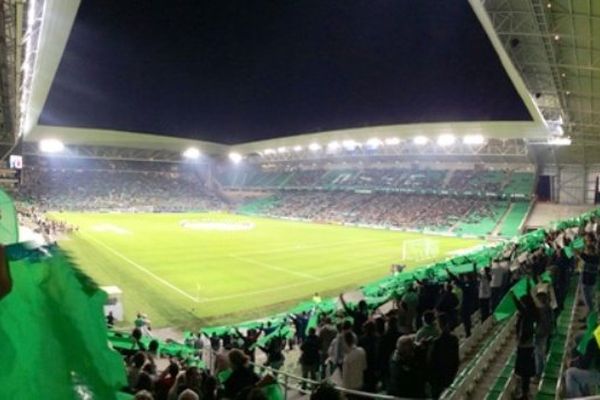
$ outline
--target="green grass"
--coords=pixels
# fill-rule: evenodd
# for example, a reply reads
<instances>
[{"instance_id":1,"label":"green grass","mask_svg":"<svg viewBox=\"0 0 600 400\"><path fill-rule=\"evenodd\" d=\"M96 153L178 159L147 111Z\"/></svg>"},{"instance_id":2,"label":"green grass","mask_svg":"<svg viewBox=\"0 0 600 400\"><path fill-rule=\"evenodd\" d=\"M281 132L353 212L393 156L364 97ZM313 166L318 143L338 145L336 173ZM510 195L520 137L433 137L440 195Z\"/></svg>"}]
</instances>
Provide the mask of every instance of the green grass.
<instances>
[{"instance_id":1,"label":"green grass","mask_svg":"<svg viewBox=\"0 0 600 400\"><path fill-rule=\"evenodd\" d=\"M147 313L155 326L172 326L187 328L235 322L255 318L282 311L302 300L310 299L315 291L325 295L337 295L340 291L356 287L389 274L391 264L401 262L403 241L425 238L421 234L297 222L215 213L179 214L138 214L54 213L53 217L78 225L81 231L60 243L74 258L81 268L101 285L118 285L122 290L127 323L139 311ZM182 220L211 222L246 223L253 225L251 229L240 231L219 231L195 230L181 225ZM434 259L442 259L453 251L473 247L483 242L477 240L436 236L430 238L438 242L439 255ZM410 268L427 261L408 261L404 263Z\"/></svg>"}]
</instances>

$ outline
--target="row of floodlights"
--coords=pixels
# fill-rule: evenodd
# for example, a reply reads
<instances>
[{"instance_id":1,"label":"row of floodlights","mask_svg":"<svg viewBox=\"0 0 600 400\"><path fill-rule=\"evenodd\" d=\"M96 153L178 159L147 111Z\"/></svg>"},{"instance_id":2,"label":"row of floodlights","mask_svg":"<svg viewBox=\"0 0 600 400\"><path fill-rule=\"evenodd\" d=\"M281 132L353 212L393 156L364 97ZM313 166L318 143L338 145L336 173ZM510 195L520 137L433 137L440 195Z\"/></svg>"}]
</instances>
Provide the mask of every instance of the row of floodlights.
<instances>
[{"instance_id":1,"label":"row of floodlights","mask_svg":"<svg viewBox=\"0 0 600 400\"><path fill-rule=\"evenodd\" d=\"M327 151L332 152L344 149L348 151L352 151L363 146L369 149L376 149L383 146L395 146L401 144L401 139L395 137L382 139L376 138L372 138L363 143L358 142L354 140L333 141L324 146ZM302 146L298 145L290 148L284 147L279 147L275 149L265 149L261 154L268 155L287 153L291 151L298 152L305 150ZM456 143L457 139L453 134L442 134L437 138L436 142L438 146L445 147L450 146ZM481 135L468 135L463 137L462 142L467 145L480 145L485 143L485 138ZM417 136L412 139L412 143L419 146L425 145L430 142L430 138L423 136ZM323 149L322 145L316 142L308 145L307 148L309 151L316 152Z\"/></svg>"},{"instance_id":2,"label":"row of floodlights","mask_svg":"<svg viewBox=\"0 0 600 400\"><path fill-rule=\"evenodd\" d=\"M326 150L329 152L337 151L343 148L349 151L355 150L363 145L370 149L376 149L382 146L393 146L401 144L401 140L397 138L387 138L383 140L375 138L371 138L362 144L353 140L345 140L341 142L333 141L326 146ZM61 141L56 139L44 139L39 142L39 148L41 152L48 153L59 153L63 151L65 147ZM449 134L443 134L438 137L436 142L438 146L445 147L452 145L457 141L456 136ZM484 137L480 135L468 135L463 137L462 142L467 145L480 145L485 143ZM199 149L195 147L189 147L181 154L185 159L196 160L201 157L201 153ZM558 137L549 139L548 144L553 145L571 145L571 139ZM431 140L424 136L416 136L411 140L415 145L420 146L428 144ZM285 147L280 147L276 149L267 149L261 153L265 155L286 153L290 150ZM234 163L239 163L243 160L243 156L239 153L235 152L230 152L227 157ZM312 143L307 146L308 151L315 152L322 150L324 147L317 143ZM292 151L297 152L304 150L302 146L298 145L291 148Z\"/></svg>"},{"instance_id":3,"label":"row of floodlights","mask_svg":"<svg viewBox=\"0 0 600 400\"><path fill-rule=\"evenodd\" d=\"M62 153L65 149L63 142L57 139L44 139L39 141L39 150L44 153ZM188 147L182 154L183 157L190 160L196 160L201 157L201 153L199 149L195 147ZM237 163L241 162L243 158L241 154L234 152L229 153L229 158L232 162Z\"/></svg>"}]
</instances>

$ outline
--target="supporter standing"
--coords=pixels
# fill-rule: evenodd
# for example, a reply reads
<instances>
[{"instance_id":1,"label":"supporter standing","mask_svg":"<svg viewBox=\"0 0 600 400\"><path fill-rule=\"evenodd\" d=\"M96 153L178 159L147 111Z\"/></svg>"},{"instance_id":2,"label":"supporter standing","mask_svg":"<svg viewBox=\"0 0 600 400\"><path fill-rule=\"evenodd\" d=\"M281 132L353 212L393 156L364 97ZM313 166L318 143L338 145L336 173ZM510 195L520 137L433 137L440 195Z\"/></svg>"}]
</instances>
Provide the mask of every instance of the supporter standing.
<instances>
[{"instance_id":1,"label":"supporter standing","mask_svg":"<svg viewBox=\"0 0 600 400\"><path fill-rule=\"evenodd\" d=\"M504 293L505 282L507 278L508 272L507 268L503 265L502 266L503 262L494 261L491 268L490 272L491 276L490 286L491 292L491 302L490 306L492 311L495 310L501 299Z\"/></svg>"},{"instance_id":2,"label":"supporter standing","mask_svg":"<svg viewBox=\"0 0 600 400\"><path fill-rule=\"evenodd\" d=\"M308 335L300 347L301 351L301 355L299 360L302 370L302 377L305 379L309 379L315 381L317 380L317 373L321 359L319 338L317 337L315 328L310 327L308 333Z\"/></svg>"},{"instance_id":3,"label":"supporter standing","mask_svg":"<svg viewBox=\"0 0 600 400\"><path fill-rule=\"evenodd\" d=\"M364 391L376 393L379 374L377 359L380 340L376 333L375 321L368 321L363 328L364 333L359 339L358 346L365 350L367 361L367 367L364 376Z\"/></svg>"},{"instance_id":4,"label":"supporter standing","mask_svg":"<svg viewBox=\"0 0 600 400\"><path fill-rule=\"evenodd\" d=\"M367 368L367 360L365 350L356 346L356 338L353 332L345 332L343 339L348 350L344 358L342 372L342 386L345 388L355 390L362 390L364 385L364 373Z\"/></svg>"},{"instance_id":5,"label":"supporter standing","mask_svg":"<svg viewBox=\"0 0 600 400\"><path fill-rule=\"evenodd\" d=\"M396 348L390 360L390 375L389 384L387 388L387 394L397 397L408 398L425 398L425 381L423 377L422 369L418 364L416 360L415 349L415 345L409 336L402 336L397 341Z\"/></svg>"},{"instance_id":6,"label":"supporter standing","mask_svg":"<svg viewBox=\"0 0 600 400\"><path fill-rule=\"evenodd\" d=\"M527 294L520 299L511 290L510 294L518 310L517 323L517 339L518 343L516 360L515 365L515 374L520 377L521 384L520 387L520 394L518 398L527 400L529 393L530 380L536 373L534 350L534 341L535 325L537 317L537 311L533 300L530 293L531 289L529 279L527 277Z\"/></svg>"},{"instance_id":7,"label":"supporter standing","mask_svg":"<svg viewBox=\"0 0 600 400\"><path fill-rule=\"evenodd\" d=\"M459 304L458 298L453 291L453 285L448 281L444 286L444 290L440 294L436 306L436 311L440 314L444 315L445 322L447 322L447 328L451 331L456 327L457 321L457 308Z\"/></svg>"},{"instance_id":8,"label":"supporter standing","mask_svg":"<svg viewBox=\"0 0 600 400\"><path fill-rule=\"evenodd\" d=\"M327 316L323 319L323 323L319 330L318 337L319 337L321 360L321 378L325 378L328 374L327 365L328 351L331 344L337 335L337 331L332 323L331 318Z\"/></svg>"},{"instance_id":9,"label":"supporter standing","mask_svg":"<svg viewBox=\"0 0 600 400\"><path fill-rule=\"evenodd\" d=\"M230 399L234 399L243 390L254 385L259 381L259 377L253 372L252 368L248 364L248 358L242 351L235 349L230 351L228 357L232 371L231 375L227 378L223 384L224 388L223 392L224 396Z\"/></svg>"},{"instance_id":10,"label":"supporter standing","mask_svg":"<svg viewBox=\"0 0 600 400\"><path fill-rule=\"evenodd\" d=\"M339 297L341 303L345 311L353 320L353 330L356 335L361 335L362 327L369 318L369 313L367 304L365 300L360 300L356 309L353 309L348 306L344 299L343 295L342 293Z\"/></svg>"},{"instance_id":11,"label":"supporter standing","mask_svg":"<svg viewBox=\"0 0 600 400\"><path fill-rule=\"evenodd\" d=\"M592 243L587 243L584 251L578 256L583 262L583 269L580 280L583 297L587 310L588 315L594 311L594 305L595 289L597 281L598 270L598 266L600 259Z\"/></svg>"},{"instance_id":12,"label":"supporter standing","mask_svg":"<svg viewBox=\"0 0 600 400\"><path fill-rule=\"evenodd\" d=\"M482 322L486 320L489 316L491 312L490 310L491 288L491 270L489 266L486 266L480 271L479 276L478 299L479 300L480 316ZM474 270L476 269L475 263L473 266Z\"/></svg>"},{"instance_id":13,"label":"supporter standing","mask_svg":"<svg viewBox=\"0 0 600 400\"><path fill-rule=\"evenodd\" d=\"M432 393L432 398L438 398L442 393L454 380L458 371L459 363L459 341L457 337L451 333L451 328L446 315L440 314L438 317L438 323L441 333L439 337L432 342L431 349L427 365L429 373L429 381L431 385Z\"/></svg>"},{"instance_id":14,"label":"supporter standing","mask_svg":"<svg viewBox=\"0 0 600 400\"><path fill-rule=\"evenodd\" d=\"M476 307L476 303L478 298L478 285L477 285L475 272L467 274L463 274L460 278L448 270L447 268L446 271L455 284L459 287L462 293L460 307L460 314L465 332L467 338L471 336L471 329L472 325L471 316Z\"/></svg>"}]
</instances>

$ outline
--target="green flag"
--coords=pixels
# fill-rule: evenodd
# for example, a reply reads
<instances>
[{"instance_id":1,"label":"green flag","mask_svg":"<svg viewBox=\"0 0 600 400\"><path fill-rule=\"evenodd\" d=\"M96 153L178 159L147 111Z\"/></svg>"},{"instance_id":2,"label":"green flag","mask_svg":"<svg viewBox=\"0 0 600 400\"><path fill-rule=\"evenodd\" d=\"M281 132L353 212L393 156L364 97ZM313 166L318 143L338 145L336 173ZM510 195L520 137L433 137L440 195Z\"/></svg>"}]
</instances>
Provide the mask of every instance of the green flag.
<instances>
[{"instance_id":1,"label":"green flag","mask_svg":"<svg viewBox=\"0 0 600 400\"><path fill-rule=\"evenodd\" d=\"M21 245L13 245L7 248L13 285L13 290L0 301L0 342L2 346L2 372L0 376L3 398L12 399L50 399L62 400L88 398L116 399L118 390L127 382L122 357L108 346L103 307L107 299L106 294L76 269L67 257L57 249L51 249L49 257L36 250L30 250Z\"/></svg>"}]
</instances>

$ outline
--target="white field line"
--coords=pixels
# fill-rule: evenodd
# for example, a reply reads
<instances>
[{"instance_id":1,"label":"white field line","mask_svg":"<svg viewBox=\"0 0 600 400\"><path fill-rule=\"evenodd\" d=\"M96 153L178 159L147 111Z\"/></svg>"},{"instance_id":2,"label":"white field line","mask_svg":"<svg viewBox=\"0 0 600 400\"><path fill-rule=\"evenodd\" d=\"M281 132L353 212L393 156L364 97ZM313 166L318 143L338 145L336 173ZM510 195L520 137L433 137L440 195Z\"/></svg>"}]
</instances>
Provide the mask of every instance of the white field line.
<instances>
[{"instance_id":1,"label":"white field line","mask_svg":"<svg viewBox=\"0 0 600 400\"><path fill-rule=\"evenodd\" d=\"M381 239L371 239L353 240L330 243L321 243L313 245L294 247L288 247L290 246L269 249L237 253L234 256L246 256L264 254L285 253L295 251L302 251L323 248L330 248L339 246L343 246L366 243L377 244L376 243L397 241L399 239L389 239L391 238ZM401 247L404 240L398 242Z\"/></svg>"},{"instance_id":2,"label":"white field line","mask_svg":"<svg viewBox=\"0 0 600 400\"><path fill-rule=\"evenodd\" d=\"M184 291L162 278L158 276L141 265L130 259L121 253L97 239L89 235L84 235L91 240L103 247L110 252L115 255L119 257L137 269L143 272L181 295L194 302L199 303L200 301L195 297Z\"/></svg>"},{"instance_id":3,"label":"white field line","mask_svg":"<svg viewBox=\"0 0 600 400\"><path fill-rule=\"evenodd\" d=\"M250 259L240 257L230 254L229 257L239 261L265 267L273 270L282 272L316 281L322 280L321 279L312 275L292 270L287 269L270 264Z\"/></svg>"},{"instance_id":4,"label":"white field line","mask_svg":"<svg viewBox=\"0 0 600 400\"><path fill-rule=\"evenodd\" d=\"M281 291L281 290L312 284L314 283L310 281L302 281L291 284L281 285L276 287L254 291L238 293L236 294L207 298L200 300L199 303L206 303L245 297L261 294ZM366 268L356 269L328 275L320 280L325 281L347 275L351 275L360 272L382 267L380 263Z\"/></svg>"}]
</instances>

